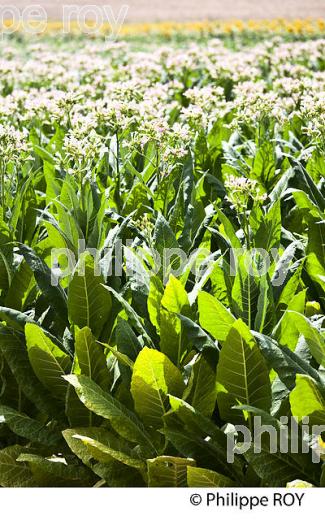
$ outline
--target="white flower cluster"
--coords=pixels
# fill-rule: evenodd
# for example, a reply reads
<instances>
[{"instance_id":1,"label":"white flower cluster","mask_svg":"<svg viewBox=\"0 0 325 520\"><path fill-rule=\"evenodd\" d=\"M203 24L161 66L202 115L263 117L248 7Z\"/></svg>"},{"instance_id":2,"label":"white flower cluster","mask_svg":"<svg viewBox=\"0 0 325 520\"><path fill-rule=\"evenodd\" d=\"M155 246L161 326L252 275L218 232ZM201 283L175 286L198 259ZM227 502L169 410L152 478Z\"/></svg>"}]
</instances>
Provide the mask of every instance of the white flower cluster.
<instances>
[{"instance_id":1,"label":"white flower cluster","mask_svg":"<svg viewBox=\"0 0 325 520\"><path fill-rule=\"evenodd\" d=\"M224 47L220 40L213 39L207 45L191 44L187 49L173 46L153 48L146 52L135 51L125 43L108 44L100 41L80 44L76 40L67 51L63 44L56 46L49 42L23 48L11 46L3 47L0 63L0 139L1 153L18 160L21 152L26 150L27 134L37 127L53 134L58 126L64 129L62 156L68 158L70 170L87 162L89 167L111 149L111 140L117 136L122 147L131 154L136 150L141 154L149 142L154 142L159 152L158 159L167 172L170 164L184 157L199 134L207 134L217 121L226 118L228 127L240 131L244 124L257 128L263 119L268 118L281 127L298 117L306 134L317 142L324 142L324 101L325 73L323 63L325 40L316 40L286 43L279 38L237 52Z\"/></svg>"}]
</instances>

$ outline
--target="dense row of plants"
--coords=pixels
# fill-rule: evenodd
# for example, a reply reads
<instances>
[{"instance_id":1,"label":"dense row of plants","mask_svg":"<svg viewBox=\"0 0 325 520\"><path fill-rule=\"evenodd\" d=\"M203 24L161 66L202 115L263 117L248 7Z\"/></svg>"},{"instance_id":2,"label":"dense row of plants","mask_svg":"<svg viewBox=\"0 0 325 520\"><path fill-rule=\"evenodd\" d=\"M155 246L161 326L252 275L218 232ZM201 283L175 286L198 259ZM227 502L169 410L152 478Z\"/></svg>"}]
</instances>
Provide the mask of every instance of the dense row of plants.
<instances>
[{"instance_id":1,"label":"dense row of plants","mask_svg":"<svg viewBox=\"0 0 325 520\"><path fill-rule=\"evenodd\" d=\"M161 47L140 53L122 43L71 42L68 50L49 43L22 45L1 43L0 107L0 486L284 486L296 479L315 486L325 485L324 444L321 434L314 435L311 427L325 425L325 380L324 293L325 283L324 40L288 42L279 38L234 52L215 39L203 47L196 43L187 48ZM283 430L283 416L289 420L288 438L298 435L298 450L271 450L268 434L262 435L260 451L253 444L244 453L229 453L229 438L235 439L238 452L243 438L234 435L234 426L245 426L254 434L255 418L279 432ZM53 266L53 249L62 251ZM77 261L72 267L64 250ZM163 262L157 269L154 251Z\"/></svg>"}]
</instances>

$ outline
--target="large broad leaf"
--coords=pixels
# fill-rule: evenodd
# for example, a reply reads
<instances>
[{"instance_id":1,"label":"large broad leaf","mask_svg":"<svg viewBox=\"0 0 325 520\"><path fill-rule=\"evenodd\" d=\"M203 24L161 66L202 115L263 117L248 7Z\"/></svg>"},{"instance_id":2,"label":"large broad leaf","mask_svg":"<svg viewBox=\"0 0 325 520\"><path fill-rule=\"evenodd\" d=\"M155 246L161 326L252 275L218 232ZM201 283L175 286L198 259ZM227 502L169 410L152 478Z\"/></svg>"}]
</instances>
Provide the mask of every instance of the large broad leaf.
<instances>
[{"instance_id":1,"label":"large broad leaf","mask_svg":"<svg viewBox=\"0 0 325 520\"><path fill-rule=\"evenodd\" d=\"M73 278L69 286L68 299L68 308L70 321L80 328L89 327L95 336L99 336L110 314L112 304L110 294L103 286L103 279L101 275L95 271L94 259L89 253L85 253L81 257L74 273Z\"/></svg>"},{"instance_id":2,"label":"large broad leaf","mask_svg":"<svg viewBox=\"0 0 325 520\"><path fill-rule=\"evenodd\" d=\"M66 396L67 385L63 378L66 373L70 369L71 363L69 356L62 351L58 346L54 344L51 340L39 326L34 324L26 324L25 329L25 333L29 360L35 374L41 382L53 395L59 399L64 400Z\"/></svg>"},{"instance_id":3,"label":"large broad leaf","mask_svg":"<svg viewBox=\"0 0 325 520\"><path fill-rule=\"evenodd\" d=\"M309 225L308 234L307 259L306 260L306 269L312 281L316 283L319 288L319 294L324 304L325 278L325 220L317 222L311 221Z\"/></svg>"},{"instance_id":4,"label":"large broad leaf","mask_svg":"<svg viewBox=\"0 0 325 520\"><path fill-rule=\"evenodd\" d=\"M18 463L23 463L28 465L36 481L38 486L47 487L80 487L91 486L94 482L95 478L87 468L78 464L68 464L66 459L61 456L44 457L40 455L32 453L23 453L17 459Z\"/></svg>"},{"instance_id":5,"label":"large broad leaf","mask_svg":"<svg viewBox=\"0 0 325 520\"><path fill-rule=\"evenodd\" d=\"M299 374L296 378L296 386L290 394L290 402L292 415L300 421L305 417L309 417L309 424L321 425L325 425L325 394L321 392L316 383L308 376Z\"/></svg>"},{"instance_id":6,"label":"large broad leaf","mask_svg":"<svg viewBox=\"0 0 325 520\"><path fill-rule=\"evenodd\" d=\"M30 248L26 246L21 246L21 252L33 273L37 283L40 289L57 314L63 322L67 322L67 301L66 296L61 286L53 283L53 278L51 270L41 258Z\"/></svg>"},{"instance_id":7,"label":"large broad leaf","mask_svg":"<svg viewBox=\"0 0 325 520\"><path fill-rule=\"evenodd\" d=\"M270 438L268 433L267 438L262 436L261 449L257 449L253 444L244 455L247 461L262 480L262 486L269 487L285 486L289 482L298 479L311 480L315 481L317 478L316 474L317 470L308 455L296 454L292 455L285 453L281 453L280 447L275 453L270 453Z\"/></svg>"},{"instance_id":8,"label":"large broad leaf","mask_svg":"<svg viewBox=\"0 0 325 520\"><path fill-rule=\"evenodd\" d=\"M252 335L245 324L239 319L231 329L221 351L217 371L218 393L217 399L221 417L226 421L236 424L242 423L244 418L241 412L232 409L233 406L243 404L254 406L269 411L271 404L271 388L268 370L263 357Z\"/></svg>"},{"instance_id":9,"label":"large broad leaf","mask_svg":"<svg viewBox=\"0 0 325 520\"><path fill-rule=\"evenodd\" d=\"M161 349L175 364L179 366L186 350L187 344L184 336L182 333L182 324L177 314L189 315L189 303L188 296L181 282L171 275L165 288L165 290L161 300L160 316L160 345Z\"/></svg>"},{"instance_id":10,"label":"large broad leaf","mask_svg":"<svg viewBox=\"0 0 325 520\"><path fill-rule=\"evenodd\" d=\"M189 306L188 296L181 282L176 278L172 275L170 275L168 282L161 300L161 304L164 308L170 312L176 313L180 313L184 308Z\"/></svg>"},{"instance_id":11,"label":"large broad leaf","mask_svg":"<svg viewBox=\"0 0 325 520\"><path fill-rule=\"evenodd\" d=\"M306 269L312 281L319 285L320 289L319 294L320 299L324 302L325 285L325 267L321 263L319 259L315 253L308 253L306 260Z\"/></svg>"},{"instance_id":12,"label":"large broad leaf","mask_svg":"<svg viewBox=\"0 0 325 520\"><path fill-rule=\"evenodd\" d=\"M147 445L154 449L149 435L145 430L143 425L137 416L111 395L103 390L96 384L87 377L82 375L69 375L64 378L75 388L80 399L87 408L96 414L104 418L109 420L112 426L123 438L136 443Z\"/></svg>"},{"instance_id":13,"label":"large broad leaf","mask_svg":"<svg viewBox=\"0 0 325 520\"><path fill-rule=\"evenodd\" d=\"M314 379L317 383L322 385L322 380L318 371L310 365L311 364L296 353L285 347L280 347L276 341L262 334L254 333L259 345L261 351L269 368L276 371L280 379L286 386L290 390L294 388L295 384L296 375L301 374L308 375Z\"/></svg>"},{"instance_id":14,"label":"large broad leaf","mask_svg":"<svg viewBox=\"0 0 325 520\"><path fill-rule=\"evenodd\" d=\"M102 463L97 463L92 466L92 471L101 478L100 482L97 484L100 486L106 485L112 488L127 488L131 487L135 488L140 487L145 487L146 484L138 469L133 468L117 461L112 461L114 462L104 464Z\"/></svg>"},{"instance_id":15,"label":"large broad leaf","mask_svg":"<svg viewBox=\"0 0 325 520\"><path fill-rule=\"evenodd\" d=\"M198 296L198 303L200 319L200 325L212 335L216 339L219 341L225 341L230 330L235 321L235 319L222 303L206 292L200 292Z\"/></svg>"},{"instance_id":16,"label":"large broad leaf","mask_svg":"<svg viewBox=\"0 0 325 520\"><path fill-rule=\"evenodd\" d=\"M141 470L145 470L145 463L128 445L123 439L117 438L110 432L107 432L105 443L99 441L90 437L75 433L75 438L80 440L84 445L92 458L102 463L110 463L114 460L131 467Z\"/></svg>"},{"instance_id":17,"label":"large broad leaf","mask_svg":"<svg viewBox=\"0 0 325 520\"><path fill-rule=\"evenodd\" d=\"M111 446L112 442L112 433L103 428L98 428L92 427L90 428L83 428L64 430L63 436L68 445L71 450L86 466L90 467L94 474L98 476L111 487L122 487L144 485L143 481L138 470L119 462L111 457L111 462L102 463L95 460L92 453L87 445L82 440L83 437L92 439L106 446ZM123 444L123 439L118 439L119 446ZM95 456L99 456L98 450ZM102 457L106 456L102 453ZM115 453L116 456L121 456Z\"/></svg>"},{"instance_id":18,"label":"large broad leaf","mask_svg":"<svg viewBox=\"0 0 325 520\"><path fill-rule=\"evenodd\" d=\"M20 311L13 309L5 307L0 306L0 319L4 321L8 327L10 327L19 331L24 331L25 324L34 322L28 315Z\"/></svg>"},{"instance_id":19,"label":"large broad leaf","mask_svg":"<svg viewBox=\"0 0 325 520\"><path fill-rule=\"evenodd\" d=\"M281 204L279 200L273 204L266 215L264 217L256 233L255 238L255 247L262 249L269 253L272 248L278 247L280 241L281 235Z\"/></svg>"},{"instance_id":20,"label":"large broad leaf","mask_svg":"<svg viewBox=\"0 0 325 520\"><path fill-rule=\"evenodd\" d=\"M237 481L241 481L243 477L242 470L242 464L236 454L234 460L231 464L228 461L228 444L227 435L213 422L184 401L170 395L170 400L171 410L165 416L165 428L164 432L166 437L179 452L186 457L193 458L201 466L221 473Z\"/></svg>"},{"instance_id":21,"label":"large broad leaf","mask_svg":"<svg viewBox=\"0 0 325 520\"><path fill-rule=\"evenodd\" d=\"M115 331L116 343L118 351L122 354L128 356L131 360L135 361L136 358L142 347L142 346L133 330L127 321L119 317L118 317Z\"/></svg>"},{"instance_id":22,"label":"large broad leaf","mask_svg":"<svg viewBox=\"0 0 325 520\"><path fill-rule=\"evenodd\" d=\"M110 379L103 347L97 343L89 327L84 328L76 331L75 344L75 357L73 367L73 373L86 375L104 389L108 390ZM81 426L92 425L94 420L96 420L95 416L83 405L77 396L74 388L69 384L66 399L66 413L69 418L70 426Z\"/></svg>"},{"instance_id":23,"label":"large broad leaf","mask_svg":"<svg viewBox=\"0 0 325 520\"><path fill-rule=\"evenodd\" d=\"M271 330L273 329L276 317L274 304L273 297L273 288L269 279L266 275L260 278L259 293L257 305L257 313L255 319L254 325L254 329L261 332Z\"/></svg>"},{"instance_id":24,"label":"large broad leaf","mask_svg":"<svg viewBox=\"0 0 325 520\"><path fill-rule=\"evenodd\" d=\"M67 429L62 432L63 437L71 451L73 453L82 461L85 465L90 466L93 458L92 454L88 450L86 445L82 442L81 438L86 437L91 438L98 441L102 443L109 443L110 435L107 429L99 427L82 427L80 428Z\"/></svg>"},{"instance_id":25,"label":"large broad leaf","mask_svg":"<svg viewBox=\"0 0 325 520\"><path fill-rule=\"evenodd\" d=\"M288 347L290 350L295 351L299 338L300 333L296 326L295 315L296 314L300 315L304 313L306 302L306 292L307 291L303 290L292 296L291 300L287 308L282 317L272 332L272 336L274 336L280 344L280 345Z\"/></svg>"},{"instance_id":26,"label":"large broad leaf","mask_svg":"<svg viewBox=\"0 0 325 520\"><path fill-rule=\"evenodd\" d=\"M60 409L58 404L49 392L43 386L36 376L30 364L26 347L23 335L20 334L6 327L0 327L0 351L2 352L19 387L23 393L39 410L47 415L60 415Z\"/></svg>"},{"instance_id":27,"label":"large broad leaf","mask_svg":"<svg viewBox=\"0 0 325 520\"><path fill-rule=\"evenodd\" d=\"M190 378L189 383L185 392L183 398L192 405L194 409L195 409L204 415L210 417L214 411L217 395L216 370L203 356L200 356L193 365Z\"/></svg>"},{"instance_id":28,"label":"large broad leaf","mask_svg":"<svg viewBox=\"0 0 325 520\"><path fill-rule=\"evenodd\" d=\"M246 253L238 257L237 271L232 289L232 307L236 316L242 318L251 330L252 329L258 308L259 286L259 280L256 275L257 274L255 262L255 258Z\"/></svg>"},{"instance_id":29,"label":"large broad leaf","mask_svg":"<svg viewBox=\"0 0 325 520\"><path fill-rule=\"evenodd\" d=\"M157 218L154 231L153 242L153 246L155 250L159 254L160 265L163 266L165 255L169 253L170 250L179 248L179 246L174 233L166 220L161 213ZM170 266L165 265L165 270L164 274L166 277L168 268L177 269L179 266L179 258L177 262ZM162 272L162 267L159 271Z\"/></svg>"},{"instance_id":30,"label":"large broad leaf","mask_svg":"<svg viewBox=\"0 0 325 520\"><path fill-rule=\"evenodd\" d=\"M60 434L58 432L52 431L39 422L23 413L4 405L0 405L0 423L5 422L12 431L17 435L33 442L37 442L44 445L53 446L57 445L61 438Z\"/></svg>"},{"instance_id":31,"label":"large broad leaf","mask_svg":"<svg viewBox=\"0 0 325 520\"><path fill-rule=\"evenodd\" d=\"M6 306L14 309L22 311L27 297L29 292L35 283L32 270L29 266L27 262L23 260L14 275L7 294L5 302Z\"/></svg>"},{"instance_id":32,"label":"large broad leaf","mask_svg":"<svg viewBox=\"0 0 325 520\"><path fill-rule=\"evenodd\" d=\"M196 350L201 351L207 348L211 348L217 350L219 350L215 343L209 335L194 321L192 319L182 315L178 314L178 316L182 323L183 327L183 332L186 337L188 344L189 345L193 346Z\"/></svg>"},{"instance_id":33,"label":"large broad leaf","mask_svg":"<svg viewBox=\"0 0 325 520\"><path fill-rule=\"evenodd\" d=\"M291 311L287 311L292 315L292 319L295 326L299 333L303 335L309 348L311 353L317 362L325 367L325 339L317 329L312 324L306 317L298 313Z\"/></svg>"},{"instance_id":34,"label":"large broad leaf","mask_svg":"<svg viewBox=\"0 0 325 520\"><path fill-rule=\"evenodd\" d=\"M220 228L221 231L229 240L232 248L236 249L240 249L241 247L241 243L236 234L233 226L229 219L226 216L219 208L218 210L218 218L220 221L222 225L222 229Z\"/></svg>"},{"instance_id":35,"label":"large broad leaf","mask_svg":"<svg viewBox=\"0 0 325 520\"><path fill-rule=\"evenodd\" d=\"M180 372L172 362L162 353L154 349L144 348L139 354L134 365L131 384L131 391L135 404L136 411L146 424L158 428L164 424L162 418L169 408L168 393L172 394L176 396L181 396L184 389L184 383Z\"/></svg>"},{"instance_id":36,"label":"large broad leaf","mask_svg":"<svg viewBox=\"0 0 325 520\"><path fill-rule=\"evenodd\" d=\"M252 177L257 179L265 185L265 186L270 187L272 186L274 177L276 173L276 151L275 146L273 142L269 140L264 140L258 148L257 148L253 162L252 172L251 173Z\"/></svg>"},{"instance_id":37,"label":"large broad leaf","mask_svg":"<svg viewBox=\"0 0 325 520\"><path fill-rule=\"evenodd\" d=\"M187 479L188 487L195 488L229 487L234 487L236 482L214 471L202 468L187 466Z\"/></svg>"},{"instance_id":38,"label":"large broad leaf","mask_svg":"<svg viewBox=\"0 0 325 520\"><path fill-rule=\"evenodd\" d=\"M187 469L191 466L195 466L196 464L194 460L187 458L186 459L178 457L162 456L147 461L148 467L148 487L187 487Z\"/></svg>"},{"instance_id":39,"label":"large broad leaf","mask_svg":"<svg viewBox=\"0 0 325 520\"><path fill-rule=\"evenodd\" d=\"M103 348L95 339L91 331L88 327L84 327L84 328L76 332L75 341L75 353L74 374L81 374L87 376L105 390L107 390L109 385L110 380L106 362L106 357L104 353Z\"/></svg>"},{"instance_id":40,"label":"large broad leaf","mask_svg":"<svg viewBox=\"0 0 325 520\"><path fill-rule=\"evenodd\" d=\"M26 463L21 462L17 462L17 458L25 451L24 447L15 445L0 450L0 487L10 487L14 488L23 487L32 487L36 485L32 472Z\"/></svg>"},{"instance_id":41,"label":"large broad leaf","mask_svg":"<svg viewBox=\"0 0 325 520\"><path fill-rule=\"evenodd\" d=\"M163 296L164 290L163 284L158 276L151 276L150 281L150 286L149 293L147 301L148 312L150 319L151 323L155 326L159 333L160 327L160 314L161 300Z\"/></svg>"},{"instance_id":42,"label":"large broad leaf","mask_svg":"<svg viewBox=\"0 0 325 520\"><path fill-rule=\"evenodd\" d=\"M129 320L132 325L143 337L147 345L154 347L153 342L142 322L139 316L129 303L123 298L123 296L116 291L111 287L105 286L105 290L109 291L120 304L126 313Z\"/></svg>"}]
</instances>

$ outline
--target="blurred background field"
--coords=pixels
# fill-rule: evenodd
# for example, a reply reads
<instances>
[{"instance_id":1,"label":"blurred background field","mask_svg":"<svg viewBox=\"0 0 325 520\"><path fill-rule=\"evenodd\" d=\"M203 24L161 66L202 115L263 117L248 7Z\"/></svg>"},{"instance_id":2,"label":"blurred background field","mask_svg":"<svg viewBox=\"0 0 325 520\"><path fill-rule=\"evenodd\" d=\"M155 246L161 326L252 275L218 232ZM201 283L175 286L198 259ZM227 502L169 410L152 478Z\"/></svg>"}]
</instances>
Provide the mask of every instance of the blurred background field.
<instances>
[{"instance_id":1,"label":"blurred background field","mask_svg":"<svg viewBox=\"0 0 325 520\"><path fill-rule=\"evenodd\" d=\"M76 0L69 2L58 0L38 2L44 7L49 17L54 20L61 20L63 4L96 5L108 5L112 7L113 11L116 15L123 4L129 6L126 23L140 22L171 21L213 20L218 19L222 20L237 19L247 20L252 19L265 19L284 18L288 19L305 18L317 18L325 16L325 0L319 0L216 0L131 0ZM15 0L14 4L19 8L32 4L27 0Z\"/></svg>"},{"instance_id":2,"label":"blurred background field","mask_svg":"<svg viewBox=\"0 0 325 520\"><path fill-rule=\"evenodd\" d=\"M44 1L39 5L45 9L47 18L46 29L36 21L37 27L41 27L40 32L34 31L34 35L54 36L58 41L69 40L72 36L85 35L89 39L106 36L113 40L130 40L145 44L171 41L180 43L193 39L203 41L212 37L221 38L232 43L239 38L241 43L254 43L271 35L278 34L290 39L307 39L325 35L325 0L239 0L203 0L199 2L195 0L167 0L163 1L153 0L75 0L72 5L86 8L86 13L76 20L74 15L68 17L68 32L64 15L65 1L57 0L53 2ZM4 21L7 31L16 40L25 37L22 33L26 31L17 23L9 18ZM94 19L94 10L105 6L111 8L111 13L105 24L99 23ZM29 5L28 0L15 0L13 5L21 11ZM128 6L127 15L121 11L124 5ZM27 31L27 37L31 36L31 31ZM35 23L30 18L28 24Z\"/></svg>"}]
</instances>

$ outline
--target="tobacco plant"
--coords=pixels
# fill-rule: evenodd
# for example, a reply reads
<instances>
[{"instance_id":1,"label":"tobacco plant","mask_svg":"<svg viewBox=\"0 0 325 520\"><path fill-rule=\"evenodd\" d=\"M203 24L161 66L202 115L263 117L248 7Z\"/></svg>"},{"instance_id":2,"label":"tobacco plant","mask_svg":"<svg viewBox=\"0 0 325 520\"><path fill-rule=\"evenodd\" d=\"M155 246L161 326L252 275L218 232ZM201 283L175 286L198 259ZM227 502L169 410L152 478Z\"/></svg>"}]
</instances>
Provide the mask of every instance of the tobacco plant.
<instances>
[{"instance_id":1,"label":"tobacco plant","mask_svg":"<svg viewBox=\"0 0 325 520\"><path fill-rule=\"evenodd\" d=\"M252 486L284 486L297 480L316 486L325 485L324 444L320 427L325 424L325 348L324 325L325 252L324 145L324 41L287 42L277 38L271 47L267 42L239 51L228 50L215 39L206 46L158 48L141 53L122 44L70 42L70 48L44 40L41 47L2 46L3 68L9 72L1 77L0 152L0 485L4 487L37 486L169 486L173 487ZM256 419L277 433L276 450L271 450L268 432L255 439ZM254 439L248 450L241 449L244 440L237 426L246 427ZM279 445L286 418L288 451ZM299 439L297 451L289 442Z\"/></svg>"}]
</instances>

